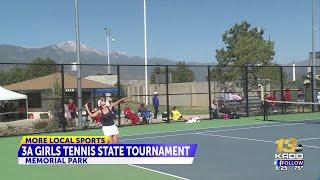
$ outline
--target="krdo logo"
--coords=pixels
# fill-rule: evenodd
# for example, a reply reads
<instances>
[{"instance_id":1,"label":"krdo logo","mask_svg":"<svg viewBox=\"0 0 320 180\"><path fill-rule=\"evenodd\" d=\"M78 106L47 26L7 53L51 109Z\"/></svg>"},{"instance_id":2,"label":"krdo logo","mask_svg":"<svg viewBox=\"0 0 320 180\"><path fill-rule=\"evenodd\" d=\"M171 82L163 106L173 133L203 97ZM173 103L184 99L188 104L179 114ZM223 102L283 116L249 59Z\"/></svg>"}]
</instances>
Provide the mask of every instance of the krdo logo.
<instances>
[{"instance_id":1,"label":"krdo logo","mask_svg":"<svg viewBox=\"0 0 320 180\"><path fill-rule=\"evenodd\" d=\"M288 139L279 139L276 141L277 147L277 148L276 152L279 153L292 153L296 152L296 147L298 143L298 141L294 138L290 138Z\"/></svg>"}]
</instances>

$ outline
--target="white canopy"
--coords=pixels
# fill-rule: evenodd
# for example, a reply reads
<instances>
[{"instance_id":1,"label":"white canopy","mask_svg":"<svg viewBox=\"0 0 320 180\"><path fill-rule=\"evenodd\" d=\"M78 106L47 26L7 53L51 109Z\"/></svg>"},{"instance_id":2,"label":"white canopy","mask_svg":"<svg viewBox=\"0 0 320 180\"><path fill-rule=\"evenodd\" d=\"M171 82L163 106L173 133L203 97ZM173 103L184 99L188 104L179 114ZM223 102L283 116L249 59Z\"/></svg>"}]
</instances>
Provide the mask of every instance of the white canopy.
<instances>
[{"instance_id":1,"label":"white canopy","mask_svg":"<svg viewBox=\"0 0 320 180\"><path fill-rule=\"evenodd\" d=\"M3 87L0 86L0 101L18 100L21 99L27 99L27 96L22 94L17 93L3 88Z\"/></svg>"}]
</instances>

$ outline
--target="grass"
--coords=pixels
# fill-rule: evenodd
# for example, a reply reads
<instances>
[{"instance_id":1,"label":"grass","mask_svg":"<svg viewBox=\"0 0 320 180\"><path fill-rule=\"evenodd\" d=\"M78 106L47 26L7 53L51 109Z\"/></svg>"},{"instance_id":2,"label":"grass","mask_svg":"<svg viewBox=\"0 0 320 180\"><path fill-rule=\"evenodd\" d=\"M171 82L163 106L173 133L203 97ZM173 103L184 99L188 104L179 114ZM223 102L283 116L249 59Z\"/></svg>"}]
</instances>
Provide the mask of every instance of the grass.
<instances>
[{"instance_id":1,"label":"grass","mask_svg":"<svg viewBox=\"0 0 320 180\"><path fill-rule=\"evenodd\" d=\"M298 121L311 120L318 121L320 118L320 112L316 112L314 113L310 112L306 112L304 113L298 113L286 114L282 114L272 115L268 116L268 119L273 121L288 122Z\"/></svg>"}]
</instances>

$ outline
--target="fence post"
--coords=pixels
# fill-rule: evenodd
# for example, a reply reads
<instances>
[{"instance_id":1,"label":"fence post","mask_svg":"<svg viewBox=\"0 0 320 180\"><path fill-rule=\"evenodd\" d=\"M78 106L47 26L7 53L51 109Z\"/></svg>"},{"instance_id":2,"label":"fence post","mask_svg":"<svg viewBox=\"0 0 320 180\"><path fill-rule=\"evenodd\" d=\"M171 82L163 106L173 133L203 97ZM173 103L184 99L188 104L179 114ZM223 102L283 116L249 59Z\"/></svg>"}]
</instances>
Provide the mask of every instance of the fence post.
<instances>
[{"instance_id":1,"label":"fence post","mask_svg":"<svg viewBox=\"0 0 320 180\"><path fill-rule=\"evenodd\" d=\"M93 89L93 108L97 106L96 101L96 89Z\"/></svg>"},{"instance_id":2,"label":"fence post","mask_svg":"<svg viewBox=\"0 0 320 180\"><path fill-rule=\"evenodd\" d=\"M248 79L248 66L245 66L245 91L246 107L246 115L248 118L249 114L249 97L248 88L249 84Z\"/></svg>"},{"instance_id":3,"label":"fence post","mask_svg":"<svg viewBox=\"0 0 320 180\"><path fill-rule=\"evenodd\" d=\"M120 92L121 94L120 90L121 86L120 85L120 67L121 66L117 65L117 88L118 98L120 98ZM120 118L121 112L121 106L122 105L118 104L118 126L121 127L121 116Z\"/></svg>"},{"instance_id":4,"label":"fence post","mask_svg":"<svg viewBox=\"0 0 320 180\"><path fill-rule=\"evenodd\" d=\"M63 112L62 110L64 116L65 113L64 104L65 100L65 96L64 92L65 94L64 79L64 66L65 65L61 64L61 93L62 103L61 101L62 105L63 106L61 106L63 110Z\"/></svg>"},{"instance_id":5,"label":"fence post","mask_svg":"<svg viewBox=\"0 0 320 180\"><path fill-rule=\"evenodd\" d=\"M62 113L63 121L66 121L65 117L64 119L65 111L64 105L65 99L65 93L64 78L64 66L63 64L60 65L61 67L60 66L61 70L61 99L62 97L61 103ZM63 131L65 131L66 125L68 123L64 122L62 123L63 129Z\"/></svg>"},{"instance_id":6,"label":"fence post","mask_svg":"<svg viewBox=\"0 0 320 180\"><path fill-rule=\"evenodd\" d=\"M314 90L315 89L314 84L315 77L314 76L314 66L311 66L311 73L310 78L311 96L311 100L314 104L315 100L315 96L314 98L315 95ZM316 105L312 104L312 112L316 111L315 110L315 106Z\"/></svg>"},{"instance_id":7,"label":"fence post","mask_svg":"<svg viewBox=\"0 0 320 180\"><path fill-rule=\"evenodd\" d=\"M210 70L210 66L206 67L208 68L208 85L209 99L209 119L210 119L214 118L212 116L212 108L211 101L212 103L211 90L211 77Z\"/></svg>"},{"instance_id":8,"label":"fence post","mask_svg":"<svg viewBox=\"0 0 320 180\"><path fill-rule=\"evenodd\" d=\"M167 119L169 123L170 117L170 113L169 98L169 72L168 65L166 65L166 96L167 110Z\"/></svg>"},{"instance_id":9,"label":"fence post","mask_svg":"<svg viewBox=\"0 0 320 180\"><path fill-rule=\"evenodd\" d=\"M280 66L280 91L281 99L280 99L282 102L283 98L283 87L284 89L283 84L283 68L284 67ZM284 112L284 108L282 104L281 108L282 112L281 111L282 115Z\"/></svg>"}]
</instances>

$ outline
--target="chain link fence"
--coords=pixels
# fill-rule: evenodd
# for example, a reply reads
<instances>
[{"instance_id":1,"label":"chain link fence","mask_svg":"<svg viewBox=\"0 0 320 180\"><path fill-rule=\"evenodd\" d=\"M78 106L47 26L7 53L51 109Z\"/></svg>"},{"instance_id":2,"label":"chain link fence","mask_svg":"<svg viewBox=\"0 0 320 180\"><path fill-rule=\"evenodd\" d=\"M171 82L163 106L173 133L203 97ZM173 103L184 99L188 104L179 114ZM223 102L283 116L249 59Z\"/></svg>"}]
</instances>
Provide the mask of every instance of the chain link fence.
<instances>
[{"instance_id":1,"label":"chain link fence","mask_svg":"<svg viewBox=\"0 0 320 180\"><path fill-rule=\"evenodd\" d=\"M100 118L90 118L83 107L84 104L89 102L89 107L92 112L99 111L98 101L103 97L112 103L123 97L129 97L128 101L117 106L112 109L116 116L115 123L119 126L126 126L138 124L161 123L171 121L183 121L195 117L202 119L214 119L221 118L222 109L236 114L243 117L249 116L262 115L261 102L261 96L262 90L266 97L276 100L284 100L284 96L290 92L290 101L302 101L299 93L303 92L305 102L317 102L317 95L319 90L318 83L319 76L313 77L312 72L318 67L296 66L235 66L231 67L191 65L147 65L147 84L145 80L146 65L111 65L111 74L106 74L108 65L94 64L83 64L79 66L74 64L38 64L32 63L18 64L2 63L0 71L0 85L5 91L27 96L27 98L12 97L6 98L2 95L0 101L0 136L8 136L46 132L72 130L88 128L101 128ZM276 113L316 112L319 108L311 105L304 106L301 112L296 106L286 107L274 105L272 111ZM81 73L81 96L78 98L77 79L77 71L80 66ZM313 78L317 79L316 87L311 83ZM83 104L77 103L80 97ZM83 119L78 119L80 112Z\"/></svg>"}]
</instances>

